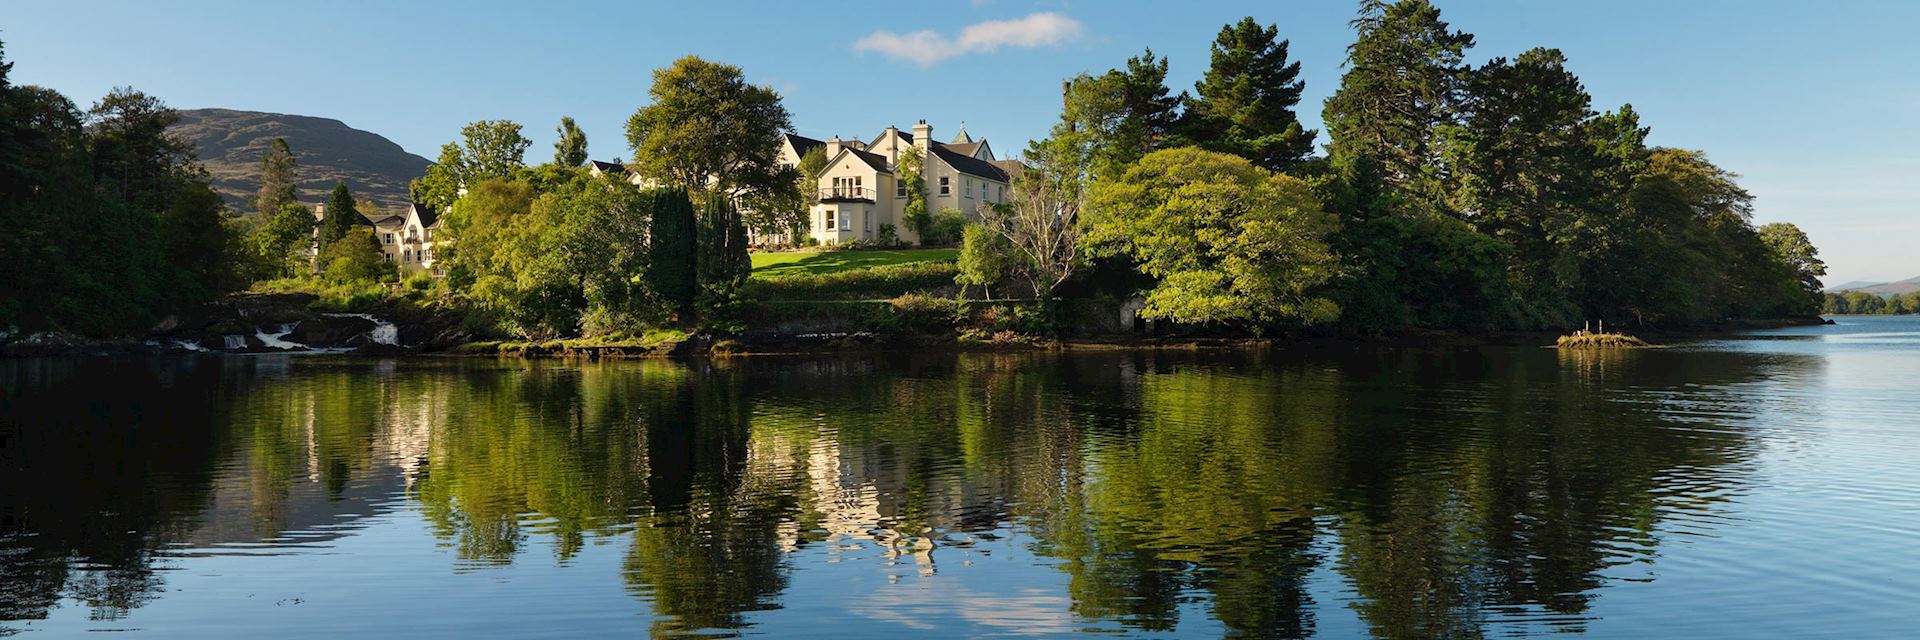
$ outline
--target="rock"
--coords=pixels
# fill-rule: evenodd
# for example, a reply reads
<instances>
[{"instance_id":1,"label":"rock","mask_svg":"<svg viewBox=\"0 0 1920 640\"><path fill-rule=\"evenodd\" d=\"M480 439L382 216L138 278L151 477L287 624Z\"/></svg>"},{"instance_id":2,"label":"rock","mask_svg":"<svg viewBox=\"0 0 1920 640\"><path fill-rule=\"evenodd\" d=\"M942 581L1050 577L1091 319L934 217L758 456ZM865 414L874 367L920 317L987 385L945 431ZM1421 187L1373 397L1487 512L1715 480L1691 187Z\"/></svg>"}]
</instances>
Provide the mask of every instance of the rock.
<instances>
[{"instance_id":1,"label":"rock","mask_svg":"<svg viewBox=\"0 0 1920 640\"><path fill-rule=\"evenodd\" d=\"M303 320L284 339L316 348L327 348L353 345L357 339L364 339L366 335L375 325L371 322L359 317L323 315Z\"/></svg>"}]
</instances>

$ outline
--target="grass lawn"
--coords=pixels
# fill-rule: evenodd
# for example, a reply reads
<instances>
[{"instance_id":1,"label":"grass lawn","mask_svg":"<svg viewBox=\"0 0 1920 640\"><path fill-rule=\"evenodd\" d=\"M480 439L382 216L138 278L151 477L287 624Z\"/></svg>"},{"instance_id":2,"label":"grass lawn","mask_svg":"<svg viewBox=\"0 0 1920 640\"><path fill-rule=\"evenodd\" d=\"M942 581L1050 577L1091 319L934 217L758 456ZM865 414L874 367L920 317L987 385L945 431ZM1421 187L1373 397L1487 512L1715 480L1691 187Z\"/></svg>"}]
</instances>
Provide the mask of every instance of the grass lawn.
<instances>
[{"instance_id":1,"label":"grass lawn","mask_svg":"<svg viewBox=\"0 0 1920 640\"><path fill-rule=\"evenodd\" d=\"M953 248L935 248L930 249L876 250L859 250L816 252L790 252L756 253L751 255L754 276L760 277L805 274L821 274L903 263L934 261L952 262L956 259L958 250Z\"/></svg>"}]
</instances>

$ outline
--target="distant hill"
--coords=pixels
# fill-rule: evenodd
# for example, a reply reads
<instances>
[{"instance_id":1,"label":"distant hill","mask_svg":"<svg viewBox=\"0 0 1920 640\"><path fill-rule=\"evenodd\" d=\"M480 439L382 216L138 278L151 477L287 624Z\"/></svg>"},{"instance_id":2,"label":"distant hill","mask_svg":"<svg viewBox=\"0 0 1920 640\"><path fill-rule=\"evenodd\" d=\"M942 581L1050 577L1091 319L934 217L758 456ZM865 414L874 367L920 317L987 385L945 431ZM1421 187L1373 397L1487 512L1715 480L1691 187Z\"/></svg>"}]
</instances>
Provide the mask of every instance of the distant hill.
<instances>
[{"instance_id":1,"label":"distant hill","mask_svg":"<svg viewBox=\"0 0 1920 640\"><path fill-rule=\"evenodd\" d=\"M1861 291L1883 296L1894 295L1902 295L1920 290L1920 276L1904 280L1885 283L1851 282L1826 289L1830 292Z\"/></svg>"},{"instance_id":2,"label":"distant hill","mask_svg":"<svg viewBox=\"0 0 1920 640\"><path fill-rule=\"evenodd\" d=\"M358 199L372 200L389 209L406 205L408 182L424 174L430 163L380 135L352 128L338 120L307 116L222 109L180 110L181 120L171 131L194 145L202 164L212 176L214 187L239 211L251 213L258 190L261 162L275 137L285 138L297 159L300 200L309 204L323 202L338 181L345 181Z\"/></svg>"}]
</instances>

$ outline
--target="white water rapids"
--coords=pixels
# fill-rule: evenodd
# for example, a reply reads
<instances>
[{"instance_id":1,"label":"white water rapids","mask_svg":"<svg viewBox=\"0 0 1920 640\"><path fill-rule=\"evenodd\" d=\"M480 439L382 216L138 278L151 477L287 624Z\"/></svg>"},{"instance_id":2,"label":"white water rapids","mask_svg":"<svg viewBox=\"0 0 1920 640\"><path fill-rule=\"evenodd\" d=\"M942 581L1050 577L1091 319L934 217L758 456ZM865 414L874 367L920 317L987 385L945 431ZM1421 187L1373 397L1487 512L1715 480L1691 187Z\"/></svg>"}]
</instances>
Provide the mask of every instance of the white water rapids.
<instances>
[{"instance_id":1,"label":"white water rapids","mask_svg":"<svg viewBox=\"0 0 1920 640\"><path fill-rule=\"evenodd\" d=\"M368 333L369 338L377 344L393 346L399 346L397 325L380 319L370 314L352 313L327 313L328 317L352 317L366 320L374 324L374 328Z\"/></svg>"}]
</instances>

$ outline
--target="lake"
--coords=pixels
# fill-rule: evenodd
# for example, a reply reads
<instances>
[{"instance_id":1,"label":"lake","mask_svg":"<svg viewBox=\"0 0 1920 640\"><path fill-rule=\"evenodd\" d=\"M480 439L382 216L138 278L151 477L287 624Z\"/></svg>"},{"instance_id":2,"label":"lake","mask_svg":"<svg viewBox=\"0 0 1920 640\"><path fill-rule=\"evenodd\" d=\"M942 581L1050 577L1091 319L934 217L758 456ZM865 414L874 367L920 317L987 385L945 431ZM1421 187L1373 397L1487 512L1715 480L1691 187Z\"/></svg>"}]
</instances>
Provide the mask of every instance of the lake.
<instances>
[{"instance_id":1,"label":"lake","mask_svg":"<svg viewBox=\"0 0 1920 640\"><path fill-rule=\"evenodd\" d=\"M1257 352L897 354L670 363L248 356L0 361L0 635L50 639L113 630L140 637L585 637L667 635L876 638L1013 636L1422 638L1582 634L1607 638L1912 637L1920 604L1920 319L1843 316L1837 324L1686 342L1665 349L1574 353L1524 346L1401 348L1339 343Z\"/></svg>"}]
</instances>

